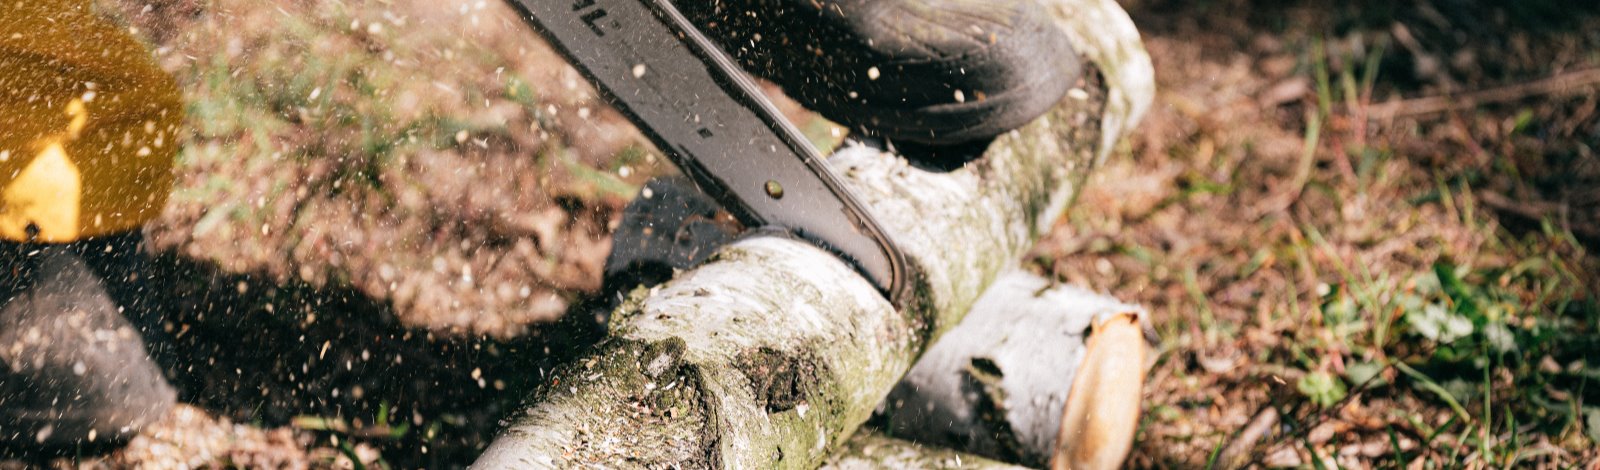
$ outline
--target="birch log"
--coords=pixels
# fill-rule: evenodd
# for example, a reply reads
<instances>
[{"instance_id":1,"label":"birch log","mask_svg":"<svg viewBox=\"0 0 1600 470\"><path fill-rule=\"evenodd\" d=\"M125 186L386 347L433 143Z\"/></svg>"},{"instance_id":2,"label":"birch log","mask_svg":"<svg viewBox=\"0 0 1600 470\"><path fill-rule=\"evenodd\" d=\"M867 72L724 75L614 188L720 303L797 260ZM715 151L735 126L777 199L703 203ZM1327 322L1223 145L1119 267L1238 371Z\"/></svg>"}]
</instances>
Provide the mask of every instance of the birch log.
<instances>
[{"instance_id":1,"label":"birch log","mask_svg":"<svg viewBox=\"0 0 1600 470\"><path fill-rule=\"evenodd\" d=\"M1130 20L1112 0L1045 0L1089 65L1083 82L1046 116L997 140L981 158L956 171L933 172L915 168L899 157L864 146L846 147L828 161L903 248L916 274L911 302L897 310L849 266L823 250L782 236L757 234L727 245L700 265L662 285L634 291L612 315L610 336L591 356L555 373L474 465L481 468L575 467L814 468L852 435L931 341L956 324L995 277L1012 266L1073 199L1089 171L1148 105L1153 88L1150 64Z\"/></svg>"}]
</instances>

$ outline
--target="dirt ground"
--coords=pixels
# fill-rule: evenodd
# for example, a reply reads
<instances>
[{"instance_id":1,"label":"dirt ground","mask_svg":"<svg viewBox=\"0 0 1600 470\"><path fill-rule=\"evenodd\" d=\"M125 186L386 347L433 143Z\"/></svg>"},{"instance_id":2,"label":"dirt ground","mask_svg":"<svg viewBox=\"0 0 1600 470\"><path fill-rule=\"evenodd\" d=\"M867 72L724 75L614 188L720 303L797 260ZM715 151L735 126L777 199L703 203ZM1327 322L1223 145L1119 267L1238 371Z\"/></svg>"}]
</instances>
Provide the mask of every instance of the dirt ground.
<instances>
[{"instance_id":1,"label":"dirt ground","mask_svg":"<svg viewBox=\"0 0 1600 470\"><path fill-rule=\"evenodd\" d=\"M1600 239L1600 163L1591 152L1600 141L1600 119L1596 119L1596 9L1567 2L1352 2L1143 2L1129 6L1155 62L1160 92L1155 109L1129 144L1130 155L1103 168L1062 227L1037 249L1037 265L1067 282L1090 286L1152 307L1163 335L1165 351L1147 389L1145 422L1132 463L1136 467L1192 467L1239 462L1320 468L1564 466L1594 461L1598 426L1584 387L1594 359L1596 261L1589 252ZM1277 422L1243 433L1253 419Z\"/></svg>"},{"instance_id":2,"label":"dirt ground","mask_svg":"<svg viewBox=\"0 0 1600 470\"><path fill-rule=\"evenodd\" d=\"M1595 287L1600 264L1588 251L1600 243L1600 118L1600 8L1556 1L1295 2L1139 0L1126 2L1155 62L1160 91L1151 114L1027 262L1034 270L1150 306L1163 337L1131 466L1186 468L1228 463L1312 467L1559 467L1595 461L1600 418L1586 380L1599 378ZM127 447L104 456L24 456L0 466L109 467L455 467L470 462L523 390L587 341L585 296L598 288L611 225L637 186L671 169L499 2L103 0L99 7L148 39L185 90L192 133L180 158L178 185L163 217L146 229L153 293L130 310L186 403ZM818 140L830 135L821 120L806 120Z\"/></svg>"}]
</instances>

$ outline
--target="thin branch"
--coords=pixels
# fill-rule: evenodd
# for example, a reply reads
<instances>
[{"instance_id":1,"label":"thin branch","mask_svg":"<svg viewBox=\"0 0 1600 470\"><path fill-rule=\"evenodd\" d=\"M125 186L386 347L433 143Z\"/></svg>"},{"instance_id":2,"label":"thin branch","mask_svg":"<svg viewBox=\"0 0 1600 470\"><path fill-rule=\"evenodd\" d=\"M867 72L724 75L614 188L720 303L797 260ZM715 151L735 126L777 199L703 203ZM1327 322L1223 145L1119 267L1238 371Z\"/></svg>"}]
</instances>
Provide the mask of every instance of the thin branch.
<instances>
[{"instance_id":1,"label":"thin branch","mask_svg":"<svg viewBox=\"0 0 1600 470\"><path fill-rule=\"evenodd\" d=\"M1540 96L1565 96L1589 91L1600 85L1600 67L1563 72L1543 79L1512 85L1455 95L1430 96L1389 102L1378 106L1371 115L1371 119L1386 120L1398 117L1413 117L1469 109L1488 104L1512 102Z\"/></svg>"}]
</instances>

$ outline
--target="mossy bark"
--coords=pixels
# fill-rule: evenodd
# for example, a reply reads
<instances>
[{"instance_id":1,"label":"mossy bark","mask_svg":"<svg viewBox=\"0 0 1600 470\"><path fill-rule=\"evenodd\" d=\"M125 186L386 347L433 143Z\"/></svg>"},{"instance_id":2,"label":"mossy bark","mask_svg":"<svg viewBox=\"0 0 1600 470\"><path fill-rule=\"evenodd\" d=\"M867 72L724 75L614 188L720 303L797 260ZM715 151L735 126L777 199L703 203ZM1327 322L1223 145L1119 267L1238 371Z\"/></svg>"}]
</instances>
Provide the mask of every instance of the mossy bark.
<instances>
[{"instance_id":1,"label":"mossy bark","mask_svg":"<svg viewBox=\"0 0 1600 470\"><path fill-rule=\"evenodd\" d=\"M904 159L866 147L847 147L828 161L893 236L917 273L911 302L897 310L849 266L825 251L782 235L760 234L728 245L702 265L656 288L638 290L612 317L612 335L590 358L557 372L477 462L480 468L603 466L665 468L815 468L849 438L933 339L956 325L994 279L1009 268L1060 215L1098 159L1150 100L1150 76L1126 71L1148 69L1148 60L1126 15L1110 0L1049 0L1062 26L1080 39L1078 51L1091 66L1082 83L1048 115L997 140L982 158L955 171L935 172L912 167Z\"/></svg>"}]
</instances>

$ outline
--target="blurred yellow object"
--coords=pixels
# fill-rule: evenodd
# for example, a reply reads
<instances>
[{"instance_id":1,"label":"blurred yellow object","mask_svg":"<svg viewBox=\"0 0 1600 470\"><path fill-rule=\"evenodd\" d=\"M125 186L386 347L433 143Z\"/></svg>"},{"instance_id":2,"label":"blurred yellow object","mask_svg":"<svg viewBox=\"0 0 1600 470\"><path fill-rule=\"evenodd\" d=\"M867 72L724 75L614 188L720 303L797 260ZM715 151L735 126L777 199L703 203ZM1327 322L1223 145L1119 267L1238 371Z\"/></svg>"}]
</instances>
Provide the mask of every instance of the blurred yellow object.
<instances>
[{"instance_id":1,"label":"blurred yellow object","mask_svg":"<svg viewBox=\"0 0 1600 470\"><path fill-rule=\"evenodd\" d=\"M57 243L133 230L160 213L172 184L171 166L178 146L177 133L182 117L182 99L173 79L155 65L148 50L124 29L94 14L86 0L0 0L0 240Z\"/></svg>"}]
</instances>

